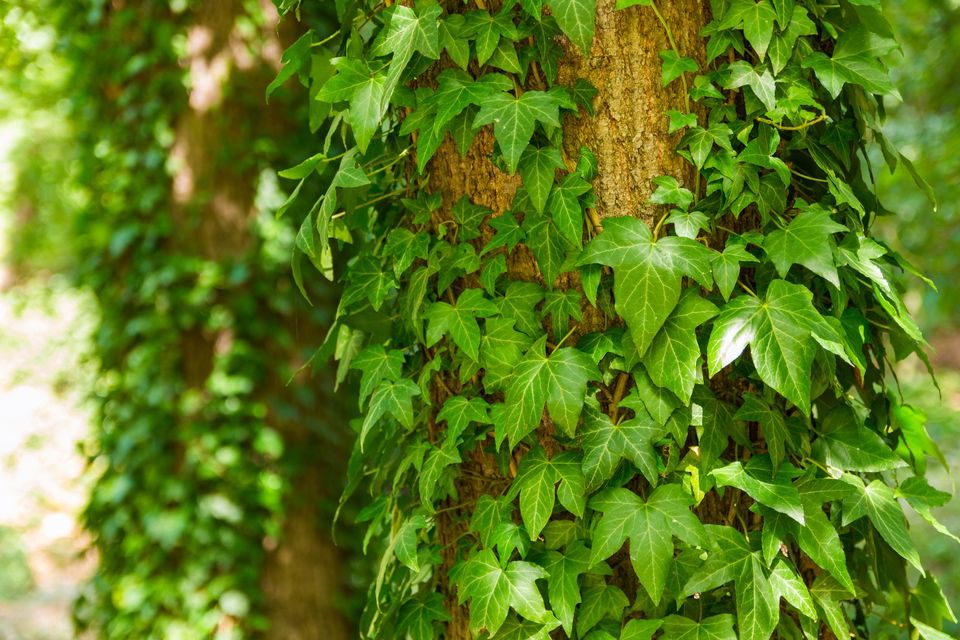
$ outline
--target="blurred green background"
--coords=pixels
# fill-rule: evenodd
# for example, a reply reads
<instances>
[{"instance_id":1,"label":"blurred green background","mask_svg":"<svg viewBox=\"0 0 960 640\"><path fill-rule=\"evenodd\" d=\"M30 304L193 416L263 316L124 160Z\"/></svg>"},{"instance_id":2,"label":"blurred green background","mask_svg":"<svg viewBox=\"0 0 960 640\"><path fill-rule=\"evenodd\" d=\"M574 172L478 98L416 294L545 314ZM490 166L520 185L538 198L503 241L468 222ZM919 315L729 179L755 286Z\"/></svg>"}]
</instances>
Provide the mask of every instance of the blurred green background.
<instances>
[{"instance_id":1,"label":"blurred green background","mask_svg":"<svg viewBox=\"0 0 960 640\"><path fill-rule=\"evenodd\" d=\"M77 133L67 93L72 61L63 54L60 35L47 19L50 3L24 0L0 7L0 285L0 638L70 638L70 605L93 570L93 559L83 553L87 543L78 522L92 478L79 451L89 437L94 409L86 399L95 383L88 357L92 329L98 322L94 296L75 275L89 241L77 220L92 196L77 167ZM882 235L933 280L934 288L912 278L908 303L929 338L939 391L919 361L907 361L897 374L904 395L922 417L951 467L930 468L930 483L952 493L960 466L960 3L956 0L885 0L903 47L894 76L905 100L887 104L889 135L933 186L940 206L935 212L905 170L888 176L878 156L875 166L881 199L893 214L882 224ZM960 605L960 545L915 518L914 535L925 565L934 569L955 609ZM936 515L949 529L960 533L960 502L954 501Z\"/></svg>"}]
</instances>

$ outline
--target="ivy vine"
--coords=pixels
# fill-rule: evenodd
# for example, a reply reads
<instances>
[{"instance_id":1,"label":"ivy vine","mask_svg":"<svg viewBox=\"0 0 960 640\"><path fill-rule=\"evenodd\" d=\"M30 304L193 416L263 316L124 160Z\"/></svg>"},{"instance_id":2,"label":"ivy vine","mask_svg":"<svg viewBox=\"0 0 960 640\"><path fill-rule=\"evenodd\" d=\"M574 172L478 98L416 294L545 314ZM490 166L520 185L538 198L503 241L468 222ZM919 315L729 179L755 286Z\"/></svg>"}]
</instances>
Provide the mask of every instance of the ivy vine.
<instances>
[{"instance_id":1,"label":"ivy vine","mask_svg":"<svg viewBox=\"0 0 960 640\"><path fill-rule=\"evenodd\" d=\"M363 622L366 638L459 638L456 622L466 607L474 637L619 639L893 637L945 638L940 625L956 618L912 545L902 502L946 534L930 512L949 498L924 480L928 458L946 464L918 414L890 386L892 362L923 351L924 339L903 304L898 276L917 271L870 232L884 209L876 195L866 147L878 144L889 166L912 165L883 137L883 96L896 96L883 59L898 48L877 0L711 0L703 56L684 55L654 0L617 0L618 10L653 13L671 46L660 54L663 87L679 85L683 102L663 116L664 132L680 134L676 151L696 170L693 185L669 174L656 179L651 202L660 213L649 223L627 211L601 219L594 212L597 160L587 147L572 159L563 151L564 118L591 118L598 91L585 80L558 82L565 55L589 55L595 27L596 0L417 2L337 0L339 32L307 34L287 51L277 84L297 75L310 91L313 129L324 134L316 154L282 175L299 180L287 207L318 174L329 186L302 220L292 270L303 285L303 258L344 285L337 321L318 356L336 356L341 377L359 372L361 409L347 495L364 486L370 499L361 516L380 563ZM478 131L492 129L494 164L518 178L510 209L496 213L465 197L454 202L436 185L438 148L449 135L462 156L476 152ZM536 266L532 279L515 266L529 257ZM335 274L335 254L349 259Z\"/></svg>"}]
</instances>

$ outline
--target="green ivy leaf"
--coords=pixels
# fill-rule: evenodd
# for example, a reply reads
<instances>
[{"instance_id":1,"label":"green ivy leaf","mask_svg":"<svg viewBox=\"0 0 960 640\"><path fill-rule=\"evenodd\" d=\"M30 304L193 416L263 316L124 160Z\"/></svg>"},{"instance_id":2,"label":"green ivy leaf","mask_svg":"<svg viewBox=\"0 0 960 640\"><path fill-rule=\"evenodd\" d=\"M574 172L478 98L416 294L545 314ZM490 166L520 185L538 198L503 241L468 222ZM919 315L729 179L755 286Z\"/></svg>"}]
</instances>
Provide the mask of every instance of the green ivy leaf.
<instances>
[{"instance_id":1,"label":"green ivy leaf","mask_svg":"<svg viewBox=\"0 0 960 640\"><path fill-rule=\"evenodd\" d=\"M426 259L428 254L430 238L426 233L421 232L415 234L406 228L398 228L391 231L388 235L386 244L384 248L384 256L394 259L393 267L394 275L398 278L407 271L416 259Z\"/></svg>"},{"instance_id":2,"label":"green ivy leaf","mask_svg":"<svg viewBox=\"0 0 960 640\"><path fill-rule=\"evenodd\" d=\"M544 624L554 619L545 608L536 581L547 577L547 573L542 567L523 561L511 561L503 569L492 550L482 550L475 554L464 563L456 576L460 605L470 599L470 629L475 635L484 630L494 637L504 623L511 608L527 620Z\"/></svg>"},{"instance_id":3,"label":"green ivy leaf","mask_svg":"<svg viewBox=\"0 0 960 640\"><path fill-rule=\"evenodd\" d=\"M497 433L497 446L508 436L512 447L539 425L545 404L551 418L563 432L571 436L576 428L584 402L587 383L599 377L596 365L588 355L574 348L563 348L555 350L548 358L545 353L546 335L536 342L524 358L517 364L512 381L507 389L506 408L506 431Z\"/></svg>"},{"instance_id":4,"label":"green ivy leaf","mask_svg":"<svg viewBox=\"0 0 960 640\"><path fill-rule=\"evenodd\" d=\"M359 441L362 449L367 436L372 427L384 416L388 414L394 418L404 427L408 429L413 429L413 416L412 399L421 393L419 387L412 381L406 378L402 378L395 382L384 382L379 385L373 394L363 422Z\"/></svg>"},{"instance_id":5,"label":"green ivy leaf","mask_svg":"<svg viewBox=\"0 0 960 640\"><path fill-rule=\"evenodd\" d=\"M720 28L727 29L739 26L743 29L745 37L762 61L773 36L774 28L774 22L777 18L777 14L767 0L761 0L757 3L753 0L734 0L720 22Z\"/></svg>"},{"instance_id":6,"label":"green ivy leaf","mask_svg":"<svg viewBox=\"0 0 960 640\"><path fill-rule=\"evenodd\" d=\"M472 360L478 360L481 335L477 319L497 315L499 311L494 303L484 297L483 289L469 289L461 293L455 306L445 302L435 302L424 312L424 318L428 321L427 336L427 346L432 347L445 335L450 335L454 343Z\"/></svg>"},{"instance_id":7,"label":"green ivy leaf","mask_svg":"<svg viewBox=\"0 0 960 640\"><path fill-rule=\"evenodd\" d=\"M816 619L817 615L812 598L807 587L787 561L781 559L774 567L769 576L770 585L779 598L783 598L804 615L811 619Z\"/></svg>"},{"instance_id":8,"label":"green ivy leaf","mask_svg":"<svg viewBox=\"0 0 960 640\"><path fill-rule=\"evenodd\" d=\"M479 397L467 398L461 395L457 395L448 399L436 416L437 422L446 421L447 427L444 446L455 446L459 437L471 423L484 424L492 424L489 415L489 405L484 399Z\"/></svg>"},{"instance_id":9,"label":"green ivy leaf","mask_svg":"<svg viewBox=\"0 0 960 640\"><path fill-rule=\"evenodd\" d=\"M698 126L691 127L681 139L679 146L689 148L691 158L698 169L702 169L707 158L715 145L732 152L732 145L730 141L732 132L728 126L720 124L715 124L705 129Z\"/></svg>"},{"instance_id":10,"label":"green ivy leaf","mask_svg":"<svg viewBox=\"0 0 960 640\"><path fill-rule=\"evenodd\" d=\"M438 19L443 10L436 4L425 4L420 13L409 7L402 5L395 5L387 17L387 26L378 37L372 49L373 55L378 56L392 55L399 58L407 57L415 51L434 61L440 57L439 30Z\"/></svg>"},{"instance_id":11,"label":"green ivy leaf","mask_svg":"<svg viewBox=\"0 0 960 640\"><path fill-rule=\"evenodd\" d=\"M620 640L650 640L656 632L664 625L664 620L652 619L633 619L628 621L621 632Z\"/></svg>"},{"instance_id":12,"label":"green ivy leaf","mask_svg":"<svg viewBox=\"0 0 960 640\"><path fill-rule=\"evenodd\" d=\"M585 56L589 55L593 40L596 16L596 0L546 0L547 3L561 30L575 45L579 47Z\"/></svg>"},{"instance_id":13,"label":"green ivy leaf","mask_svg":"<svg viewBox=\"0 0 960 640\"><path fill-rule=\"evenodd\" d=\"M555 180L556 170L564 168L563 158L558 150L553 147L528 147L523 153L520 160L519 171L525 187L535 210L539 213L543 212Z\"/></svg>"},{"instance_id":14,"label":"green ivy leaf","mask_svg":"<svg viewBox=\"0 0 960 640\"><path fill-rule=\"evenodd\" d=\"M420 569L417 552L418 544L418 531L428 527L428 521L425 515L417 514L406 519L397 531L391 543L392 550L398 560L416 574Z\"/></svg>"},{"instance_id":15,"label":"green ivy leaf","mask_svg":"<svg viewBox=\"0 0 960 640\"><path fill-rule=\"evenodd\" d=\"M880 535L894 551L904 558L923 575L924 570L909 534L907 522L893 489L879 480L872 481L869 485L865 485L859 477L848 475L843 478L854 487L854 492L843 499L843 522L844 526L866 515Z\"/></svg>"},{"instance_id":16,"label":"green ivy leaf","mask_svg":"<svg viewBox=\"0 0 960 640\"><path fill-rule=\"evenodd\" d=\"M582 318L581 302L582 298L579 292L572 290L564 291L550 291L546 293L542 313L543 317L550 316L553 336L555 341L561 340L567 334L570 317L579 322Z\"/></svg>"},{"instance_id":17,"label":"green ivy leaf","mask_svg":"<svg viewBox=\"0 0 960 640\"><path fill-rule=\"evenodd\" d=\"M363 402L382 381L394 382L400 379L404 360L402 351L394 349L388 351L381 345L371 345L359 352L353 359L351 368L360 370L362 374L359 392L359 404L362 410Z\"/></svg>"},{"instance_id":18,"label":"green ivy leaf","mask_svg":"<svg viewBox=\"0 0 960 640\"><path fill-rule=\"evenodd\" d=\"M663 640L738 640L733 628L734 620L731 614L721 614L702 619L698 622L682 616L672 615L663 620L662 635Z\"/></svg>"},{"instance_id":19,"label":"green ivy leaf","mask_svg":"<svg viewBox=\"0 0 960 640\"><path fill-rule=\"evenodd\" d=\"M362 255L354 264L349 267L347 278L349 285L344 292L341 304L345 306L367 299L374 311L379 310L383 305L390 291L397 287L397 283L392 275L382 270L379 260L371 255Z\"/></svg>"},{"instance_id":20,"label":"green ivy leaf","mask_svg":"<svg viewBox=\"0 0 960 640\"><path fill-rule=\"evenodd\" d=\"M830 466L847 471L873 472L886 471L905 466L905 462L896 456L887 444L878 434L855 422L850 422L829 431L824 431L814 444L812 453L815 458Z\"/></svg>"},{"instance_id":21,"label":"green ivy leaf","mask_svg":"<svg viewBox=\"0 0 960 640\"><path fill-rule=\"evenodd\" d=\"M507 168L511 173L516 172L521 156L530 142L537 122L554 127L559 127L559 100L553 95L540 91L528 91L518 98L506 93L498 93L487 96L482 102L480 110L473 124L474 128L493 123L495 137L506 162Z\"/></svg>"},{"instance_id":22,"label":"green ivy leaf","mask_svg":"<svg viewBox=\"0 0 960 640\"><path fill-rule=\"evenodd\" d=\"M816 579L811 587L810 592L832 632L839 638L850 636L850 625L848 624L841 605L841 601L850 597L830 576L822 574Z\"/></svg>"},{"instance_id":23,"label":"green ivy leaf","mask_svg":"<svg viewBox=\"0 0 960 640\"><path fill-rule=\"evenodd\" d=\"M858 25L842 33L830 58L823 53L816 51L804 57L802 66L813 70L817 77L833 98L837 98L846 83L858 84L869 92L899 97L899 93L894 87L884 66L877 58L888 53L897 47L895 42L868 31Z\"/></svg>"},{"instance_id":24,"label":"green ivy leaf","mask_svg":"<svg viewBox=\"0 0 960 640\"><path fill-rule=\"evenodd\" d=\"M939 532L960 543L959 538L943 526L932 514L932 508L944 506L951 498L951 494L934 489L923 477L915 476L907 479L899 485L896 491L897 496L905 499L918 514Z\"/></svg>"},{"instance_id":25,"label":"green ivy leaf","mask_svg":"<svg viewBox=\"0 0 960 640\"><path fill-rule=\"evenodd\" d=\"M665 87L685 73L689 72L694 73L698 70L698 66L695 60L688 57L680 57L677 53L672 50L665 50L659 52L662 63L661 72L661 84Z\"/></svg>"},{"instance_id":26,"label":"green ivy leaf","mask_svg":"<svg viewBox=\"0 0 960 640\"><path fill-rule=\"evenodd\" d=\"M445 606L443 597L440 593L429 592L424 595L409 599L405 602L398 613L397 622L398 629L401 634L406 634L414 640L434 640L439 637L438 624L449 621L451 617Z\"/></svg>"},{"instance_id":27,"label":"green ivy leaf","mask_svg":"<svg viewBox=\"0 0 960 640\"><path fill-rule=\"evenodd\" d=\"M648 201L654 204L673 205L683 210L687 210L693 202L694 198L693 194L690 190L680 186L679 181L675 178L671 176L660 176L653 179L654 184L658 186L650 197Z\"/></svg>"},{"instance_id":28,"label":"green ivy leaf","mask_svg":"<svg viewBox=\"0 0 960 640\"><path fill-rule=\"evenodd\" d=\"M491 209L472 203L468 196L462 196L451 208L450 213L451 217L457 225L459 239L464 241L476 239L481 236L480 226L486 217L492 214Z\"/></svg>"},{"instance_id":29,"label":"green ivy leaf","mask_svg":"<svg viewBox=\"0 0 960 640\"><path fill-rule=\"evenodd\" d=\"M752 640L769 640L779 618L779 595L772 587L767 577L764 564L758 553L754 552L749 543L740 533L730 527L710 525L705 530L715 545L707 562L689 579L682 592L688 595L712 590L734 580L737 612L738 637Z\"/></svg>"},{"instance_id":30,"label":"green ivy leaf","mask_svg":"<svg viewBox=\"0 0 960 640\"><path fill-rule=\"evenodd\" d=\"M651 419L644 410L635 418L615 423L592 404L587 404L585 411L585 418L582 444L584 455L582 465L588 491L595 490L612 477L621 460L627 459L638 468L651 485L656 485L659 478L659 469L653 443L665 434L665 428Z\"/></svg>"},{"instance_id":31,"label":"green ivy leaf","mask_svg":"<svg viewBox=\"0 0 960 640\"><path fill-rule=\"evenodd\" d=\"M800 264L825 279L836 287L840 286L833 255L834 242L832 238L832 234L847 230L845 226L833 221L828 210L815 206L802 211L792 220L786 229L773 231L765 237L763 246L781 277L785 277L791 265Z\"/></svg>"},{"instance_id":32,"label":"green ivy leaf","mask_svg":"<svg viewBox=\"0 0 960 640\"><path fill-rule=\"evenodd\" d=\"M503 389L511 379L515 365L521 358L524 353L531 345L532 339L514 328L515 320L508 318L491 317L486 321L485 332L481 342L481 350L482 362L485 372L483 383L485 389L488 393Z\"/></svg>"},{"instance_id":33,"label":"green ivy leaf","mask_svg":"<svg viewBox=\"0 0 960 640\"><path fill-rule=\"evenodd\" d=\"M679 301L683 276L688 275L707 287L712 283L710 250L694 240L678 237L654 239L648 226L642 221L634 218L612 218L604 221L604 231L585 248L578 261L579 265L597 263L612 267L614 271L615 309L626 321L638 353L642 356Z\"/></svg>"},{"instance_id":34,"label":"green ivy leaf","mask_svg":"<svg viewBox=\"0 0 960 640\"><path fill-rule=\"evenodd\" d=\"M695 384L702 382L701 353L695 332L696 328L717 314L718 310L714 304L699 296L694 289L688 289L682 296L680 301L655 338L642 360L650 376L654 383L673 392L684 404L688 404Z\"/></svg>"},{"instance_id":35,"label":"green ivy leaf","mask_svg":"<svg viewBox=\"0 0 960 640\"><path fill-rule=\"evenodd\" d=\"M552 515L556 496L564 507L573 514L579 517L583 516L585 501L584 477L580 467L579 457L574 452L563 452L550 459L539 445L523 456L517 476L512 484L508 497L512 499L519 495L521 516L531 540L536 540ZM554 491L558 482L560 486Z\"/></svg>"},{"instance_id":36,"label":"green ivy leaf","mask_svg":"<svg viewBox=\"0 0 960 640\"><path fill-rule=\"evenodd\" d=\"M760 425L774 468L778 468L780 464L784 459L786 454L786 444L789 438L788 431L782 412L778 409L752 394L745 394L744 403L736 413L735 419L756 422Z\"/></svg>"},{"instance_id":37,"label":"green ivy leaf","mask_svg":"<svg viewBox=\"0 0 960 640\"><path fill-rule=\"evenodd\" d=\"M811 328L824 325L823 319L812 306L812 292L807 288L781 280L775 280L769 285L764 300L751 296L739 296L730 301L722 310L714 325L708 345L708 363L711 377L737 358L748 344L756 370L762 380L801 409L804 413L809 414L811 385L810 370L816 351L816 343L811 334Z\"/></svg>"},{"instance_id":38,"label":"green ivy leaf","mask_svg":"<svg viewBox=\"0 0 960 640\"><path fill-rule=\"evenodd\" d=\"M583 541L578 540L569 545L563 553L555 551L547 551L542 564L548 575L548 592L550 607L559 620L568 636L572 635L574 616L576 607L581 601L580 576L590 570L589 551L584 545Z\"/></svg>"},{"instance_id":39,"label":"green ivy leaf","mask_svg":"<svg viewBox=\"0 0 960 640\"><path fill-rule=\"evenodd\" d=\"M715 252L711 254L713 273L719 291L725 300L729 300L731 294L737 282L740 272L740 264L744 262L758 262L757 258L750 253L743 244L733 241L728 241L727 245L722 253Z\"/></svg>"},{"instance_id":40,"label":"green ivy leaf","mask_svg":"<svg viewBox=\"0 0 960 640\"><path fill-rule=\"evenodd\" d=\"M512 89L513 85L509 78L500 74L486 74L475 80L468 74L459 70L449 69L442 72L437 78L438 88L424 103L435 111L433 129L440 130L471 105L480 106L485 98L491 95Z\"/></svg>"},{"instance_id":41,"label":"green ivy leaf","mask_svg":"<svg viewBox=\"0 0 960 640\"><path fill-rule=\"evenodd\" d=\"M770 457L765 455L754 456L744 465L738 461L711 471L710 475L714 477L718 486L731 486L741 490L759 503L792 518L802 525L805 523L803 507L799 493L790 480L795 475L782 466L775 472Z\"/></svg>"},{"instance_id":42,"label":"green ivy leaf","mask_svg":"<svg viewBox=\"0 0 960 640\"><path fill-rule=\"evenodd\" d=\"M547 203L547 207L560 234L578 248L582 246L583 230L583 208L580 202L580 197L590 192L592 187L583 177L576 173L566 175L560 183L554 185Z\"/></svg>"},{"instance_id":43,"label":"green ivy leaf","mask_svg":"<svg viewBox=\"0 0 960 640\"><path fill-rule=\"evenodd\" d=\"M570 248L565 239L560 235L556 226L548 216L528 212L525 217L523 228L527 241L527 245L533 253L547 288L552 288L557 278L563 271Z\"/></svg>"},{"instance_id":44,"label":"green ivy leaf","mask_svg":"<svg viewBox=\"0 0 960 640\"><path fill-rule=\"evenodd\" d=\"M386 91L387 76L379 71L373 72L365 61L348 58L335 58L331 62L338 72L319 89L317 100L333 103L346 101L350 103L349 122L361 153L365 152L379 126L381 118L381 107Z\"/></svg>"},{"instance_id":45,"label":"green ivy leaf","mask_svg":"<svg viewBox=\"0 0 960 640\"><path fill-rule=\"evenodd\" d=\"M482 65L486 64L496 50L502 37L515 42L520 38L513 20L512 5L503 7L503 9L495 14L484 10L471 11L466 14L466 26L462 36L475 39L475 44L478 64Z\"/></svg>"},{"instance_id":46,"label":"green ivy leaf","mask_svg":"<svg viewBox=\"0 0 960 640\"><path fill-rule=\"evenodd\" d=\"M704 527L689 508L694 502L679 484L667 484L656 488L646 501L628 489L620 488L606 489L590 499L590 508L604 513L593 532L592 565L606 559L618 551L626 540L630 539L630 557L638 579L654 603L658 604L662 596L669 566L674 554L673 536L693 545L703 544L705 539Z\"/></svg>"}]
</instances>

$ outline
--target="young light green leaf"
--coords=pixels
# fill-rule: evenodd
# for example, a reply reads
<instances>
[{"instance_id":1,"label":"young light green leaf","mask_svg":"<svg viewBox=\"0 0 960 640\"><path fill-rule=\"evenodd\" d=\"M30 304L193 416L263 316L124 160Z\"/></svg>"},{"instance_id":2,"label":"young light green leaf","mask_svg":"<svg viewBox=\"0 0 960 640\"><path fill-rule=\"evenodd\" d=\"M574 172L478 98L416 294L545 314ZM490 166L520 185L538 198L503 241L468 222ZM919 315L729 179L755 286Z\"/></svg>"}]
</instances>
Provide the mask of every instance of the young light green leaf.
<instances>
[{"instance_id":1,"label":"young light green leaf","mask_svg":"<svg viewBox=\"0 0 960 640\"><path fill-rule=\"evenodd\" d=\"M359 401L361 409L364 401L377 386L384 380L395 382L400 378L404 361L403 354L400 350L392 349L388 351L381 345L372 345L363 349L353 358L351 368L360 370L362 374L359 392Z\"/></svg>"},{"instance_id":2,"label":"young light green leaf","mask_svg":"<svg viewBox=\"0 0 960 640\"><path fill-rule=\"evenodd\" d=\"M696 61L688 57L680 57L675 51L667 49L659 53L662 62L661 71L661 84L665 87L678 78L686 72L694 73L699 69Z\"/></svg>"}]
</instances>

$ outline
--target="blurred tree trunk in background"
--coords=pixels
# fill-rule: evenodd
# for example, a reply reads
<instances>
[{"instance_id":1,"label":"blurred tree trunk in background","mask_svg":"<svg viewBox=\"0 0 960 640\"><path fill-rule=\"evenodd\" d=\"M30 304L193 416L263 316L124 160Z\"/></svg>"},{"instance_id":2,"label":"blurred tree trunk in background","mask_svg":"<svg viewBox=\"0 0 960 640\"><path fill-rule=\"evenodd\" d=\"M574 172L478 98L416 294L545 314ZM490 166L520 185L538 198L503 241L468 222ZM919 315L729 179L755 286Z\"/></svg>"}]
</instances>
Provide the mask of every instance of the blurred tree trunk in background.
<instances>
[{"instance_id":1,"label":"blurred tree trunk in background","mask_svg":"<svg viewBox=\"0 0 960 640\"><path fill-rule=\"evenodd\" d=\"M282 41L275 28L278 17L270 1L260 0L266 18L259 52L244 47L240 21L247 15L242 0L220 0L200 3L186 32L186 56L180 63L189 72L189 106L176 121L172 158L174 168L172 200L176 230L172 236L182 249L217 263L242 259L256 242L251 230L257 211L254 201L258 168L230 150L252 149L258 134L281 140L292 129L281 108L269 108L263 99L264 89L279 69L281 51L293 41ZM320 502L336 499L342 466L310 464L289 479L281 537L267 557L262 576L270 638L294 640L324 637L331 640L348 638L348 626L337 604L341 582L340 558L323 525ZM186 385L202 390L213 369L214 355L219 345L233 340L229 329L211 334L196 327L182 336ZM317 448L322 444L300 420L285 420L272 409L268 423L282 434L286 449L301 452L312 449L314 460L328 458ZM293 392L286 389L278 371L271 371L262 395L269 405ZM280 361L291 358L289 345L262 344L261 348ZM297 338L300 345L317 344L322 333L309 324ZM338 424L332 403L325 407L309 407L325 412L329 425Z\"/></svg>"}]
</instances>

